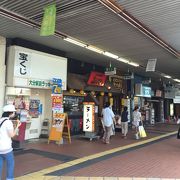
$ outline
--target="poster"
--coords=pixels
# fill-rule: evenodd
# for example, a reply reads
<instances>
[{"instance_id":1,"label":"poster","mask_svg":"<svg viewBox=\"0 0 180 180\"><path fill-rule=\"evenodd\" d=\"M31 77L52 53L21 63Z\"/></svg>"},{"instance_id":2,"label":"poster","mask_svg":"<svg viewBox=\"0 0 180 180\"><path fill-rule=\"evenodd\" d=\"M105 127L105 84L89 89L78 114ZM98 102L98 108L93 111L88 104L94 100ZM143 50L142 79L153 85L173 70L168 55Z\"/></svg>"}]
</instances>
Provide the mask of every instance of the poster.
<instances>
[{"instance_id":1,"label":"poster","mask_svg":"<svg viewBox=\"0 0 180 180\"><path fill-rule=\"evenodd\" d=\"M38 118L39 116L39 108L40 100L32 99L30 101L29 111L29 115L33 118Z\"/></svg>"}]
</instances>

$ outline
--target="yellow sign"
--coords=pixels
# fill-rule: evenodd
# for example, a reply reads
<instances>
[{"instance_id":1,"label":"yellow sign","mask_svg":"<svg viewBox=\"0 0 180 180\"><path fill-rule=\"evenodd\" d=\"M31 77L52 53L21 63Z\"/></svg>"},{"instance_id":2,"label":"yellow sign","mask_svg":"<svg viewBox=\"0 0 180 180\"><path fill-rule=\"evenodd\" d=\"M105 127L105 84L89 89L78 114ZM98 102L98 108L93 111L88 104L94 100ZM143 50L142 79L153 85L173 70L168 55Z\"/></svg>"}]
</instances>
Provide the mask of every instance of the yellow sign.
<instances>
[{"instance_id":1,"label":"yellow sign","mask_svg":"<svg viewBox=\"0 0 180 180\"><path fill-rule=\"evenodd\" d=\"M49 145L49 141L58 141L59 145L62 140L63 136L63 134L67 134L69 141L69 143L71 143L70 130L68 122L68 115L65 113L59 113L57 114L53 114L53 119L54 117L52 124L49 136L48 143ZM64 132L65 130L64 126L65 128L66 126L66 131L68 132Z\"/></svg>"}]
</instances>

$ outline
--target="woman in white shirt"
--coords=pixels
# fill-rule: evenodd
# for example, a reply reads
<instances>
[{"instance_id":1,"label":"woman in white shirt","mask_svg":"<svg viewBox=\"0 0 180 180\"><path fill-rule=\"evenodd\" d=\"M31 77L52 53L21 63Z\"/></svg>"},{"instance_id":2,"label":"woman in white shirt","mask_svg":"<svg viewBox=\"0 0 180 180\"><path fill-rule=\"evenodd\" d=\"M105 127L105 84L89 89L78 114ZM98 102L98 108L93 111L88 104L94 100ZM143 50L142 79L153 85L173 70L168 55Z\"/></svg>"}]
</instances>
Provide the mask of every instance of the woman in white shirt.
<instances>
[{"instance_id":1,"label":"woman in white shirt","mask_svg":"<svg viewBox=\"0 0 180 180\"><path fill-rule=\"evenodd\" d=\"M6 180L13 180L14 178L14 158L12 146L12 142L11 138L15 136L17 134L18 128L21 124L19 120L17 120L17 127L14 129L12 121L10 119L14 117L15 115L15 110L16 112L14 105L6 105L5 107L4 105L2 117L0 120L0 180L2 175L3 161L6 160L6 172L7 170Z\"/></svg>"}]
</instances>

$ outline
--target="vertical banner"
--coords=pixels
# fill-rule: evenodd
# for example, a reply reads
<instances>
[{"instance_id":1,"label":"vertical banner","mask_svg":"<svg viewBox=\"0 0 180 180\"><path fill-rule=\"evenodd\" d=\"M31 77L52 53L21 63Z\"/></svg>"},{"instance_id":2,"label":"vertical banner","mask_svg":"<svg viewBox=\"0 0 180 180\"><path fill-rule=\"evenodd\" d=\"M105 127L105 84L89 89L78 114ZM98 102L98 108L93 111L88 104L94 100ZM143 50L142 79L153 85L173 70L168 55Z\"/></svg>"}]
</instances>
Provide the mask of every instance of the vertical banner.
<instances>
[{"instance_id":1,"label":"vertical banner","mask_svg":"<svg viewBox=\"0 0 180 180\"><path fill-rule=\"evenodd\" d=\"M84 102L83 105L84 103L83 114L83 131L90 132L94 132L95 128L95 118L94 120L95 112L95 103L93 102Z\"/></svg>"},{"instance_id":2,"label":"vertical banner","mask_svg":"<svg viewBox=\"0 0 180 180\"><path fill-rule=\"evenodd\" d=\"M53 35L55 31L56 15L56 5L54 4L52 5L50 5L44 8L44 13L43 20L41 25L40 34L42 36L46 36Z\"/></svg>"}]
</instances>

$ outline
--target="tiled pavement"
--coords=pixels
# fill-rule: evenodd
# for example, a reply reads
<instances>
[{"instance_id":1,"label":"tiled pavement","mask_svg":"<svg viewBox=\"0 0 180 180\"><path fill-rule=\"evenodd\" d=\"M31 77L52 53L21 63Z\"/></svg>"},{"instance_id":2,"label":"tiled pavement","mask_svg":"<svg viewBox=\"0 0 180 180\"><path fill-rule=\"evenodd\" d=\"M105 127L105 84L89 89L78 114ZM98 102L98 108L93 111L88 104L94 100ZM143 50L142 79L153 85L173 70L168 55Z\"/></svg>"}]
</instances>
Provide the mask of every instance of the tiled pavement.
<instances>
[{"instance_id":1,"label":"tiled pavement","mask_svg":"<svg viewBox=\"0 0 180 180\"><path fill-rule=\"evenodd\" d=\"M159 125L159 126L147 128L148 138L138 141L134 140L133 136L130 131L128 138L125 140L120 138L120 133L113 137L110 145L105 145L100 142L102 141L96 141L90 142L84 139L74 139L72 145L66 144L59 147L53 143L49 145L45 143L34 143L26 144L26 148L27 150L22 153L16 154L16 171L15 173L16 177L22 176L16 179L51 179L72 180L70 179L79 180L115 180L145 180L145 177L155 177L148 180L160 180L161 177L168 177L174 180L180 177L180 173L178 174L179 165L177 160L178 146L176 149L172 148L179 141L171 134L167 135L167 133L172 132L179 128L175 125ZM172 136L168 139L165 137L163 141L158 142L163 136L168 136ZM163 173L164 169L168 171ZM169 151L172 154L169 156ZM158 157L163 157L159 159ZM136 178L141 177L143 178Z\"/></svg>"}]
</instances>

